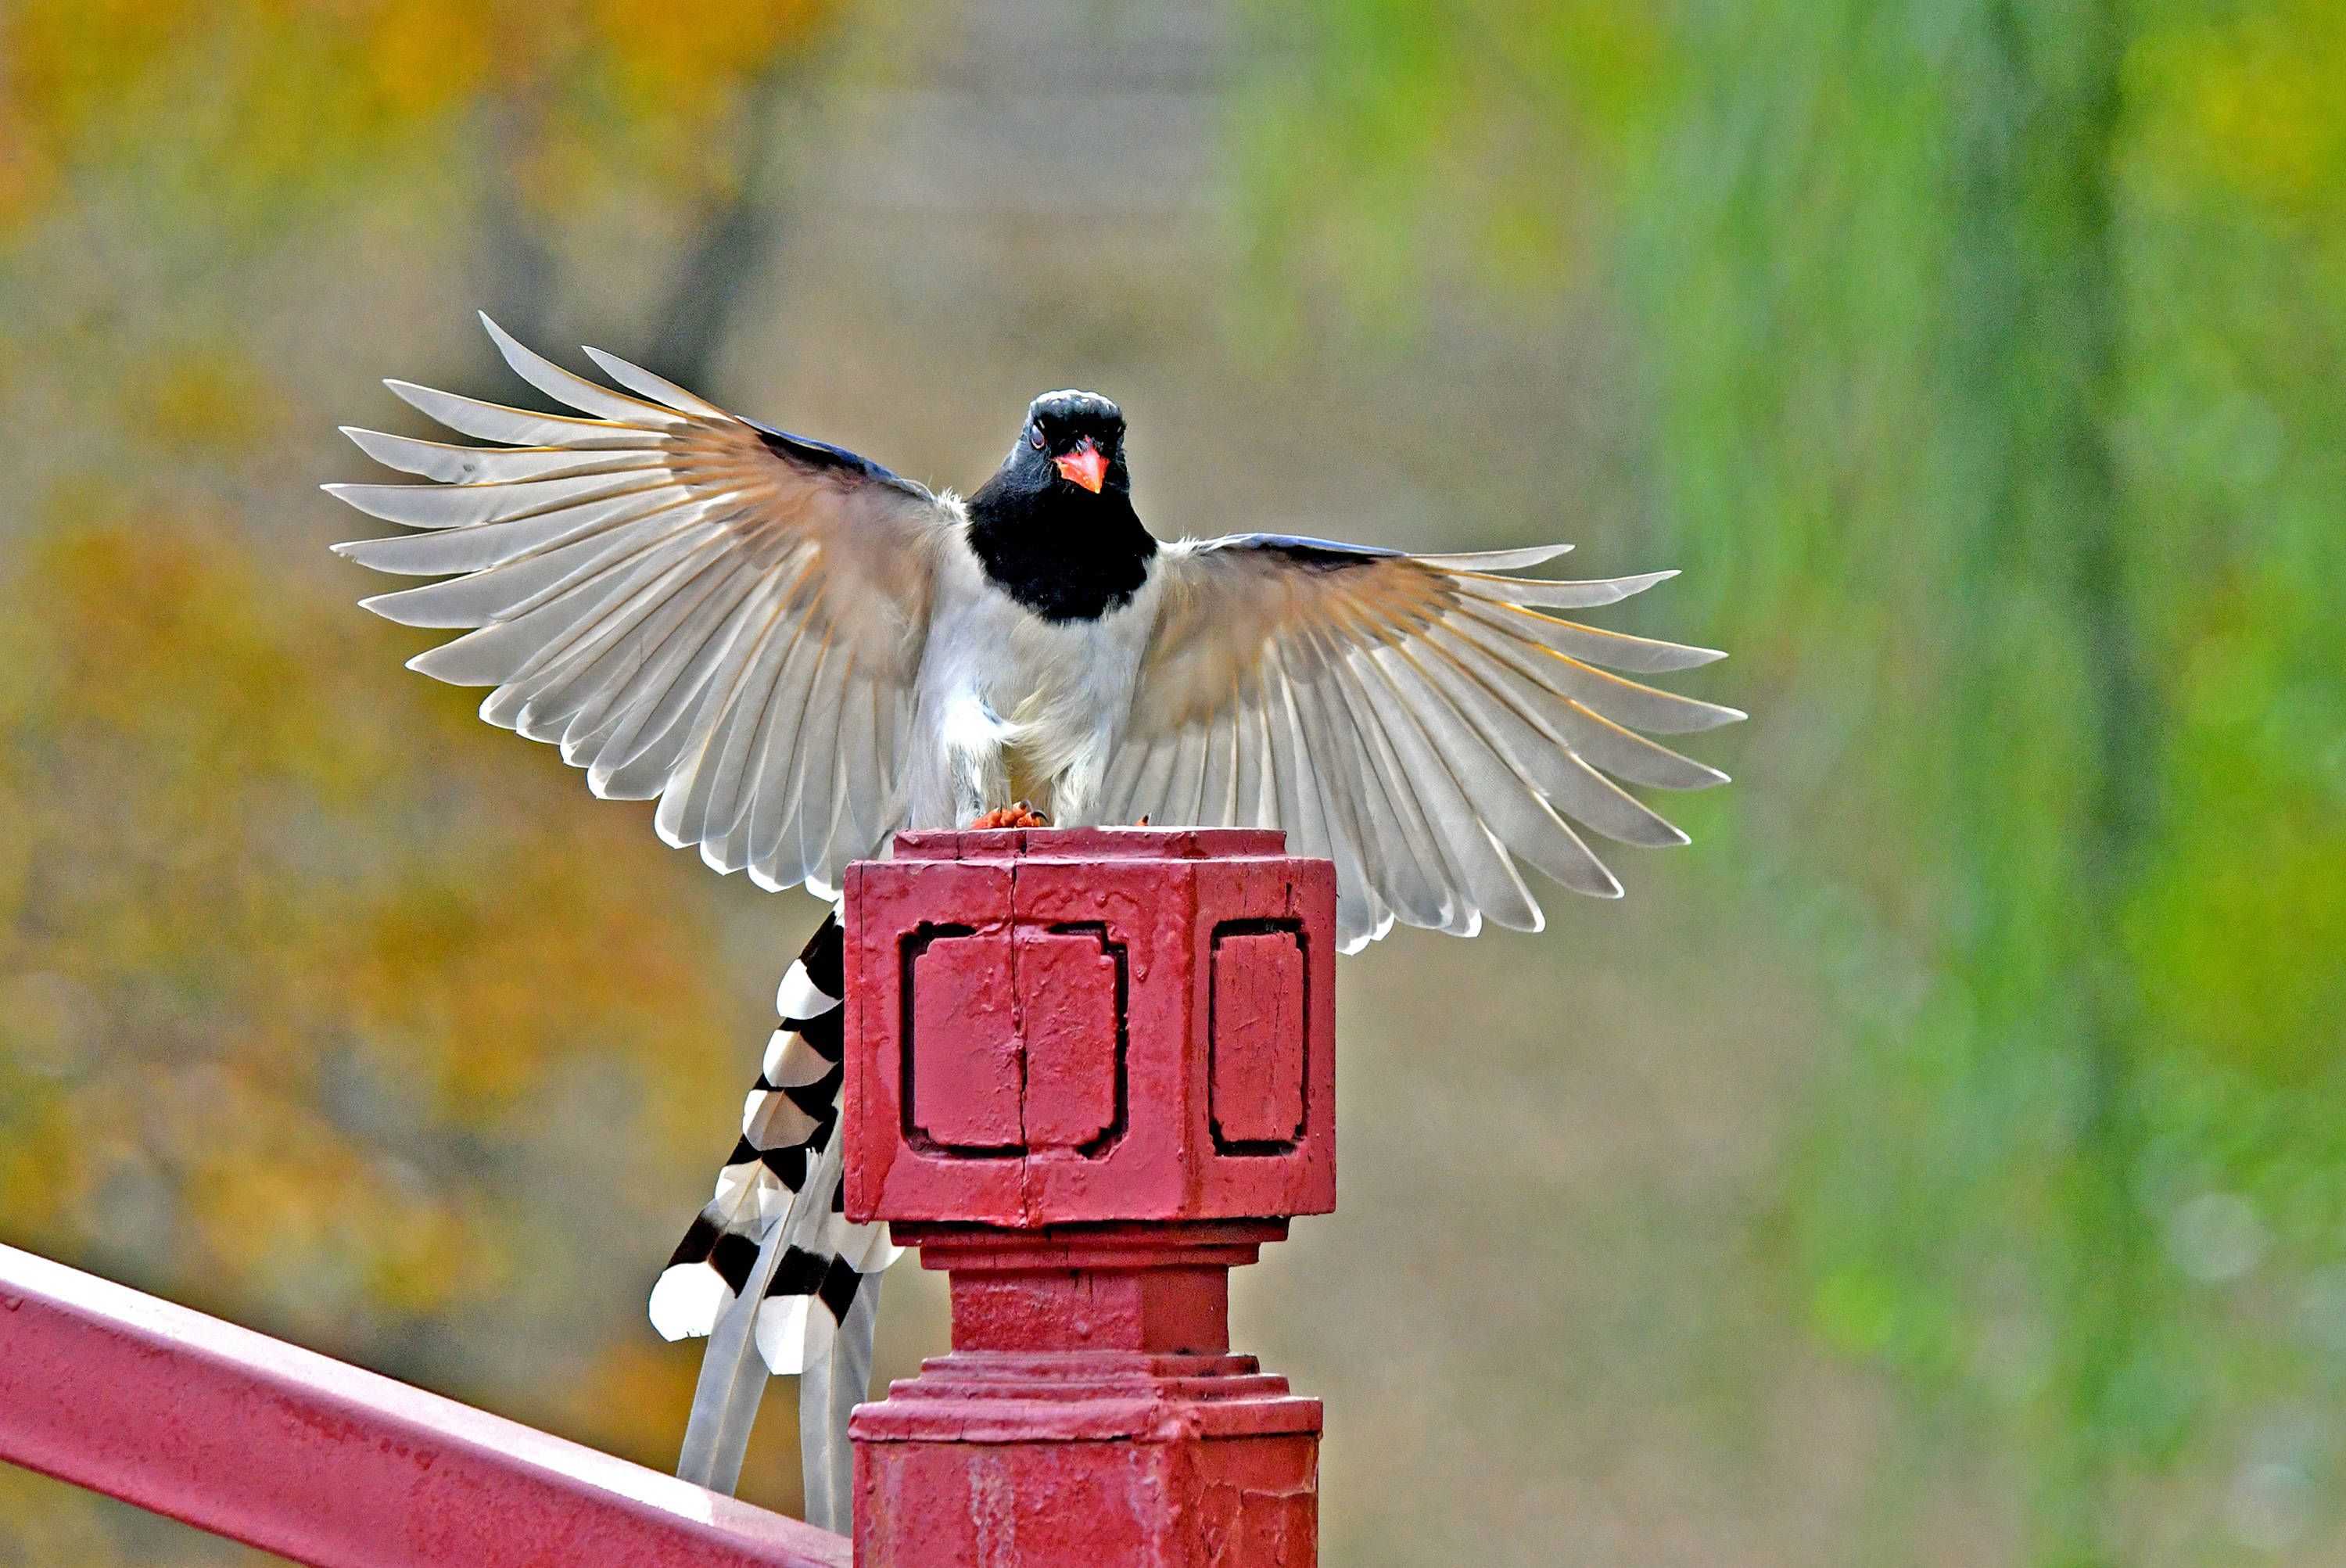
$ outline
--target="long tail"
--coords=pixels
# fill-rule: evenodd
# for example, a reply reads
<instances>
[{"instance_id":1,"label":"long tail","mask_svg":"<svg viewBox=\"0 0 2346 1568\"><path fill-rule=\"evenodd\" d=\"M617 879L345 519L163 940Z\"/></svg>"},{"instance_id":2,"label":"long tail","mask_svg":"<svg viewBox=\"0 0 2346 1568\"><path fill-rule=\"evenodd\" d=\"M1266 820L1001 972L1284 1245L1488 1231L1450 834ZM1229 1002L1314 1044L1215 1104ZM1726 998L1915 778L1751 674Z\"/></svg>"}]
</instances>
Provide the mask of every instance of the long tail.
<instances>
[{"instance_id":1,"label":"long tail","mask_svg":"<svg viewBox=\"0 0 2346 1568\"><path fill-rule=\"evenodd\" d=\"M744 1108L742 1135L718 1179L714 1196L695 1219L651 1293L651 1321L666 1339L709 1336L677 1473L685 1479L729 1493L736 1487L750 1430L769 1373L801 1377L801 1437L809 1522L845 1533L852 1526L852 1455L845 1431L848 1414L868 1391L880 1273L900 1256L883 1224L852 1224L843 1218L838 1113L842 1074L842 933L835 914L818 930L782 983L777 1004L781 1016Z\"/></svg>"}]
</instances>

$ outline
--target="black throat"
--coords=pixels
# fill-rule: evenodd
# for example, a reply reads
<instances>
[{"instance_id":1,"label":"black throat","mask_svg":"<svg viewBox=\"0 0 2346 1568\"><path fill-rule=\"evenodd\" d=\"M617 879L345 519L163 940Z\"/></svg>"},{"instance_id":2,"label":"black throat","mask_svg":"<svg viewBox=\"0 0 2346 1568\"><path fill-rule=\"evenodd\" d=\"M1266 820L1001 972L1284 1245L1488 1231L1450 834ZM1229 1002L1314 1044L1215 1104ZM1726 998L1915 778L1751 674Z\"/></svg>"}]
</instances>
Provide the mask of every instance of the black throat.
<instances>
[{"instance_id":1,"label":"black throat","mask_svg":"<svg viewBox=\"0 0 2346 1568\"><path fill-rule=\"evenodd\" d=\"M1092 620L1127 604L1146 579L1148 563L1159 545L1140 523L1125 484L1113 483L1096 494L1005 466L967 500L969 543L991 580L1026 609L1052 621Z\"/></svg>"}]
</instances>

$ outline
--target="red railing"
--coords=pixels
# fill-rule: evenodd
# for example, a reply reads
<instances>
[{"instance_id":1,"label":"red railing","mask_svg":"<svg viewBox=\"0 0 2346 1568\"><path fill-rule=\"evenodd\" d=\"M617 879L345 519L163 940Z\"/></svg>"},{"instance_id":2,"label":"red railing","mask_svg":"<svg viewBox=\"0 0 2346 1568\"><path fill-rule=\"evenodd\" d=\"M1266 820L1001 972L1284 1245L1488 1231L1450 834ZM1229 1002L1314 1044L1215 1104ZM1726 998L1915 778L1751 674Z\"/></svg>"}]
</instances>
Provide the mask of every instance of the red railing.
<instances>
[{"instance_id":1,"label":"red railing","mask_svg":"<svg viewBox=\"0 0 2346 1568\"><path fill-rule=\"evenodd\" d=\"M546 1568L609 1563L645 1568L842 1568L852 1560L847 1539L24 1252L0 1246L0 1458L321 1568Z\"/></svg>"},{"instance_id":2,"label":"red railing","mask_svg":"<svg viewBox=\"0 0 2346 1568\"><path fill-rule=\"evenodd\" d=\"M1075 830L902 835L892 860L852 867L847 904L845 1207L851 1217L887 1219L953 1280L953 1351L855 1414L855 1541L846 1539L21 1252L0 1247L0 1457L322 1568L488 1568L768 1564L921 1568L1311 1568L1316 1560L1319 1407L1228 1348L1227 1276L1300 1215L1333 1207L1333 868L1285 856L1279 834L1250 830Z\"/></svg>"}]
</instances>

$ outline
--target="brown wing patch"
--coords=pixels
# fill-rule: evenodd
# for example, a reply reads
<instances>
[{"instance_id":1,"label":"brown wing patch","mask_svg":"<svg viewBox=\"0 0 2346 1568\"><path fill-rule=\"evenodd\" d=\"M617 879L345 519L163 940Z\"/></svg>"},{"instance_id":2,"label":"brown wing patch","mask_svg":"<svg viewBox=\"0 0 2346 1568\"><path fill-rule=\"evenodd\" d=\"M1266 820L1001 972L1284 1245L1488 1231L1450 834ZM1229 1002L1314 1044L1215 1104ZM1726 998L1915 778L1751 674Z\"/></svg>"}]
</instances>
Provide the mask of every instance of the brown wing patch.
<instances>
[{"instance_id":1,"label":"brown wing patch","mask_svg":"<svg viewBox=\"0 0 2346 1568\"><path fill-rule=\"evenodd\" d=\"M1128 728L1111 762L1099 805L1106 820L1148 813L1164 821L1283 828L1291 851L1336 862L1341 942L1349 950L1401 921L1470 935L1484 921L1537 930L1543 914L1517 871L1518 860L1580 893L1617 897L1621 887L1571 823L1635 844L1682 843L1685 837L1600 772L1667 788L1701 787L1725 778L1625 728L1703 729L1741 715L1607 674L1597 664L1647 671L1685 668L1716 657L1708 651L1605 633L1534 609L1611 604L1668 575L1574 583L1504 576L1497 567L1539 563L1560 550L1420 558L1271 535L1170 545L1158 563L1158 613Z\"/></svg>"},{"instance_id":2,"label":"brown wing patch","mask_svg":"<svg viewBox=\"0 0 2346 1568\"><path fill-rule=\"evenodd\" d=\"M1277 550L1203 550L1192 558L1193 571L1170 575L1140 686L1134 727L1139 734L1175 729L1228 704L1233 693L1253 680L1268 648L1276 643L1300 651L1327 633L1358 646L1392 646L1416 636L1451 612L1461 597L1443 574L1402 555L1322 556L1300 560Z\"/></svg>"},{"instance_id":3,"label":"brown wing patch","mask_svg":"<svg viewBox=\"0 0 2346 1568\"><path fill-rule=\"evenodd\" d=\"M710 516L725 525L739 549L762 572L811 555L817 569L805 575L808 590L827 593L861 650L892 668L910 657L902 635L925 618L931 575L923 551L907 547L906 522L929 519L936 510L934 499L841 465L798 461L747 423L730 419L693 421L671 430L660 443L667 468L678 483L710 504Z\"/></svg>"}]
</instances>

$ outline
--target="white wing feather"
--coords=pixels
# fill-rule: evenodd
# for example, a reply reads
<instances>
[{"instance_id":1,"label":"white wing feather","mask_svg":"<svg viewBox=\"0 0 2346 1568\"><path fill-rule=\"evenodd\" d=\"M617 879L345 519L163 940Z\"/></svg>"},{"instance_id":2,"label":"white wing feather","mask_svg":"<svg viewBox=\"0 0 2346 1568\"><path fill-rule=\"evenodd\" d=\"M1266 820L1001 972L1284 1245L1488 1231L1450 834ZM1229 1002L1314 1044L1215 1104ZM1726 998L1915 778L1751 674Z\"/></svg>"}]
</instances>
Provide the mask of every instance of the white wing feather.
<instances>
[{"instance_id":1,"label":"white wing feather","mask_svg":"<svg viewBox=\"0 0 2346 1568\"><path fill-rule=\"evenodd\" d=\"M699 847L709 864L778 889L803 881L826 898L849 860L874 852L901 820L904 792L892 760L905 754L912 683L925 633L935 547L960 521L957 504L838 450L760 429L615 356L588 351L624 392L585 380L534 353L483 318L515 372L586 417L530 413L402 382L387 383L404 400L460 433L506 444L467 448L353 429L347 433L372 458L437 484L327 485L328 492L363 512L417 532L335 545L338 553L378 570L444 580L365 600L366 608L405 625L467 629L410 666L450 683L491 686L483 718L560 748L600 797L659 799L654 822L669 844Z\"/></svg>"},{"instance_id":2,"label":"white wing feather","mask_svg":"<svg viewBox=\"0 0 2346 1568\"><path fill-rule=\"evenodd\" d=\"M1672 576L1668 572L1591 582L1534 581L1504 575L1561 555L1565 546L1423 557L1267 535L1170 545L1160 555L1161 606L1129 724L1109 769L1104 803L1121 820L1283 827L1292 850L1336 861L1341 942L1351 952L1400 921L1471 935L1484 921L1536 930L1544 916L1515 868L1519 860L1576 892L1617 897L1621 888L1573 825L1637 845L1683 844L1686 836L1606 776L1667 789L1708 787L1726 777L1636 734L1699 730L1741 718L1740 712L1639 685L1607 670L1655 673L1694 667L1721 655L1566 622L1547 610L1611 604Z\"/></svg>"}]
</instances>

